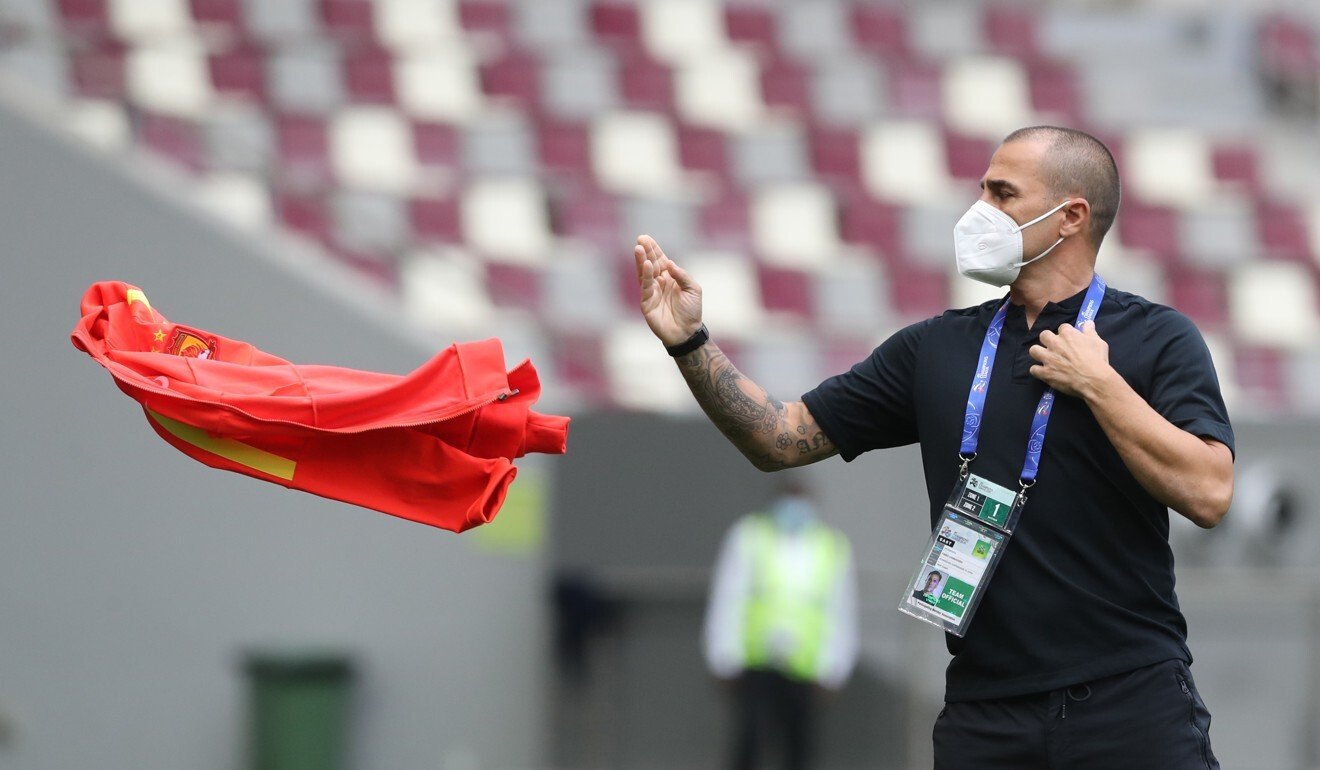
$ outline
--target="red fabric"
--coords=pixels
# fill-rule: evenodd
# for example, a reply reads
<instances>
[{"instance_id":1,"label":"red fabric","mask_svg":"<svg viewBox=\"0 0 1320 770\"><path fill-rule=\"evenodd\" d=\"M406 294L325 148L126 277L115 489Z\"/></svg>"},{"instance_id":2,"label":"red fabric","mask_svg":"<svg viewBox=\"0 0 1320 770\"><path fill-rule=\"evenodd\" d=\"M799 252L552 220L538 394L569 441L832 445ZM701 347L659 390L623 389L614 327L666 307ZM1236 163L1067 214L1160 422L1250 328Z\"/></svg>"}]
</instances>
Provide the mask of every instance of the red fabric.
<instances>
[{"instance_id":1,"label":"red fabric","mask_svg":"<svg viewBox=\"0 0 1320 770\"><path fill-rule=\"evenodd\" d=\"M92 284L81 302L82 318L71 334L73 343L107 369L124 392L143 406L150 424L164 440L204 464L457 532L492 520L517 472L511 461L529 452L564 453L569 419L530 411L541 390L530 360L505 373L502 346L497 339L452 345L405 377L329 366L292 364L243 342L167 321L137 288L118 281ZM287 479L242 454L236 459L212 451L216 439L241 442L260 456L293 463ZM177 422L206 432L195 442L180 436Z\"/></svg>"}]
</instances>

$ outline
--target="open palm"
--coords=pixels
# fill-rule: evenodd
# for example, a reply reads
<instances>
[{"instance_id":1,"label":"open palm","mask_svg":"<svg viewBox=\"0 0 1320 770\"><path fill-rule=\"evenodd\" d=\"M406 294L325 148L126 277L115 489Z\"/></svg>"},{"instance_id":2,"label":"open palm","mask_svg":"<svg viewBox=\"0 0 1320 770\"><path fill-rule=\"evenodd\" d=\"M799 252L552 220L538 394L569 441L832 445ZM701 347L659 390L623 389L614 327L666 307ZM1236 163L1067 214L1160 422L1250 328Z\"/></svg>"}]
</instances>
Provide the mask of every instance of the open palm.
<instances>
[{"instance_id":1,"label":"open palm","mask_svg":"<svg viewBox=\"0 0 1320 770\"><path fill-rule=\"evenodd\" d=\"M649 236L643 235L638 238L634 253L641 292L641 310L650 330L667 346L678 345L690 337L701 327L702 307L701 288L688 273L668 258L655 240Z\"/></svg>"}]
</instances>

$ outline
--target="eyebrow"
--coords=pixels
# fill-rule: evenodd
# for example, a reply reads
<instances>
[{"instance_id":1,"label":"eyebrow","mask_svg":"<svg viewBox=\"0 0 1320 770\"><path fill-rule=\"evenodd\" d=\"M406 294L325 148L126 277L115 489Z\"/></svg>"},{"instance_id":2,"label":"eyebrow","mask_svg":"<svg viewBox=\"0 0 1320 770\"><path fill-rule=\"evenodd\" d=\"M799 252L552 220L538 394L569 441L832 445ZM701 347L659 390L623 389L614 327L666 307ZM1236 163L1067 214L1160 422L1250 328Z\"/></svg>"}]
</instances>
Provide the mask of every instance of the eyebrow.
<instances>
[{"instance_id":1,"label":"eyebrow","mask_svg":"<svg viewBox=\"0 0 1320 770\"><path fill-rule=\"evenodd\" d=\"M1006 192L1016 194L1020 192L1017 187L1007 180L997 179L986 179L981 181L980 186L981 189L991 188L993 192Z\"/></svg>"}]
</instances>

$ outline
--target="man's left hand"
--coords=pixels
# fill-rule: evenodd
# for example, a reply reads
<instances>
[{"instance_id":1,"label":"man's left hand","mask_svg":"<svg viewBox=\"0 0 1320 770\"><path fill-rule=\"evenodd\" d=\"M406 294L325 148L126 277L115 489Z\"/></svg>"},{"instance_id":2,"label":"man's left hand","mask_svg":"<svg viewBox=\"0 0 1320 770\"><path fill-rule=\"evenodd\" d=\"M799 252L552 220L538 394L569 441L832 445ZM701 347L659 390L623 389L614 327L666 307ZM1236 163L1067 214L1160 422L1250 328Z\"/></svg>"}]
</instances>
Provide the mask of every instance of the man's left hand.
<instances>
[{"instance_id":1,"label":"man's left hand","mask_svg":"<svg viewBox=\"0 0 1320 770\"><path fill-rule=\"evenodd\" d=\"M1030 368L1030 373L1063 394L1088 399L1100 386L1117 374L1108 362L1108 344L1097 334L1094 322L1085 322L1081 331L1070 324L1062 325L1057 334L1048 330L1041 332L1038 343L1029 349L1029 354L1037 363Z\"/></svg>"}]
</instances>

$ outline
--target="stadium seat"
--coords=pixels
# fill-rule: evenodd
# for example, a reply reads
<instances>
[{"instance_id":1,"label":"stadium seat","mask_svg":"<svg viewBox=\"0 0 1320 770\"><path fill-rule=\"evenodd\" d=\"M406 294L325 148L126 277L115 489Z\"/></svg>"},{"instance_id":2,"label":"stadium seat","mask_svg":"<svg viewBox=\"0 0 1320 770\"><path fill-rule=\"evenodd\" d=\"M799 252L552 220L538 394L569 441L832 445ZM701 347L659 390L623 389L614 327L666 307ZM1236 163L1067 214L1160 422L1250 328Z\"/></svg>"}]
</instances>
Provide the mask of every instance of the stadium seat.
<instances>
[{"instance_id":1,"label":"stadium seat","mask_svg":"<svg viewBox=\"0 0 1320 770\"><path fill-rule=\"evenodd\" d=\"M416 158L410 126L396 111L372 107L355 107L338 114L330 124L330 148L332 163L337 177L344 186L385 192L406 193L418 182Z\"/></svg>"},{"instance_id":2,"label":"stadium seat","mask_svg":"<svg viewBox=\"0 0 1320 770\"><path fill-rule=\"evenodd\" d=\"M449 46L432 52L419 52L400 55L393 60L393 75L399 107L407 114L420 119L462 123L472 119L484 106L478 70L470 54L461 46Z\"/></svg>"},{"instance_id":3,"label":"stadium seat","mask_svg":"<svg viewBox=\"0 0 1320 770\"><path fill-rule=\"evenodd\" d=\"M813 277L807 273L796 269L761 265L757 271L757 276L762 304L767 312L782 315L789 315L799 322L809 322L813 320L814 306L811 290Z\"/></svg>"},{"instance_id":4,"label":"stadium seat","mask_svg":"<svg viewBox=\"0 0 1320 770\"><path fill-rule=\"evenodd\" d=\"M427 121L413 121L412 130L416 160L425 175L430 176L436 171L450 170L458 165L459 149L459 139L453 126L447 124Z\"/></svg>"},{"instance_id":5,"label":"stadium seat","mask_svg":"<svg viewBox=\"0 0 1320 770\"><path fill-rule=\"evenodd\" d=\"M944 104L942 74L937 66L926 62L904 61L887 64L888 82L887 94L889 106L895 116L932 121L942 120Z\"/></svg>"},{"instance_id":6,"label":"stadium seat","mask_svg":"<svg viewBox=\"0 0 1320 770\"><path fill-rule=\"evenodd\" d=\"M268 188L257 179L248 174L226 172L207 176L199 180L196 192L196 200L205 208L230 224L244 230L257 231L271 222L272 214Z\"/></svg>"},{"instance_id":7,"label":"stadium seat","mask_svg":"<svg viewBox=\"0 0 1320 770\"><path fill-rule=\"evenodd\" d=\"M370 5L373 12L372 18L375 34L380 43L399 53L431 52L444 51L461 41L461 28L459 23L458 10L452 0L375 0Z\"/></svg>"},{"instance_id":8,"label":"stadium seat","mask_svg":"<svg viewBox=\"0 0 1320 770\"><path fill-rule=\"evenodd\" d=\"M983 53L985 49L982 33L982 16L977 11L977 6L955 3L920 3L908 7L908 38L914 54L936 60L946 60Z\"/></svg>"},{"instance_id":9,"label":"stadium seat","mask_svg":"<svg viewBox=\"0 0 1320 770\"><path fill-rule=\"evenodd\" d=\"M593 187L576 186L562 191L552 190L550 202L551 221L553 232L562 238L579 240L593 245L604 253L624 253L628 251L630 235L623 232L615 198Z\"/></svg>"},{"instance_id":10,"label":"stadium seat","mask_svg":"<svg viewBox=\"0 0 1320 770\"><path fill-rule=\"evenodd\" d=\"M655 194L674 189L678 185L680 174L677 143L672 125L660 115L638 112L617 112L602 117L593 124L591 154L594 173L604 189L617 193Z\"/></svg>"},{"instance_id":11,"label":"stadium seat","mask_svg":"<svg viewBox=\"0 0 1320 770\"><path fill-rule=\"evenodd\" d=\"M548 261L542 272L540 309L544 316L544 323L549 327L568 330L599 329L609 328L623 316L617 301L612 272L604 262L604 258L579 251L558 253Z\"/></svg>"},{"instance_id":12,"label":"stadium seat","mask_svg":"<svg viewBox=\"0 0 1320 770\"><path fill-rule=\"evenodd\" d=\"M765 106L770 110L782 115L795 117L808 114L811 110L809 85L805 68L793 60L781 57L770 59L761 67L759 75L759 86Z\"/></svg>"},{"instance_id":13,"label":"stadium seat","mask_svg":"<svg viewBox=\"0 0 1320 770\"><path fill-rule=\"evenodd\" d=\"M396 99L396 90L393 76L394 58L390 52L373 45L358 45L343 58L343 83L348 99L355 104L370 104L393 105Z\"/></svg>"},{"instance_id":14,"label":"stadium seat","mask_svg":"<svg viewBox=\"0 0 1320 770\"><path fill-rule=\"evenodd\" d=\"M193 35L191 11L186 0L108 0L108 16L110 29L119 39L139 44L156 44Z\"/></svg>"},{"instance_id":15,"label":"stadium seat","mask_svg":"<svg viewBox=\"0 0 1320 770\"><path fill-rule=\"evenodd\" d=\"M97 149L108 152L120 152L129 145L132 139L132 130L125 110L116 102L88 99L80 99L74 101L69 105L64 125L72 134Z\"/></svg>"},{"instance_id":16,"label":"stadium seat","mask_svg":"<svg viewBox=\"0 0 1320 770\"><path fill-rule=\"evenodd\" d=\"M732 43L753 45L768 53L775 53L779 51L776 17L772 8L766 4L754 2L740 2L734 0L724 5L724 23L726 36Z\"/></svg>"},{"instance_id":17,"label":"stadium seat","mask_svg":"<svg viewBox=\"0 0 1320 770\"><path fill-rule=\"evenodd\" d=\"M906 203L920 203L947 199L950 194L950 185L943 137L936 128L927 123L914 121L890 121L874 125L863 137L861 155L863 180L868 191L879 200Z\"/></svg>"},{"instance_id":18,"label":"stadium seat","mask_svg":"<svg viewBox=\"0 0 1320 770\"><path fill-rule=\"evenodd\" d=\"M219 105L202 125L203 138L208 166L217 170L245 172L263 177L276 158L274 130L265 112L254 105L243 103Z\"/></svg>"},{"instance_id":19,"label":"stadium seat","mask_svg":"<svg viewBox=\"0 0 1320 770\"><path fill-rule=\"evenodd\" d=\"M910 58L912 54L908 38L908 21L901 8L896 6L871 3L859 3L852 5L852 26L856 43L869 54L887 59L901 59Z\"/></svg>"},{"instance_id":20,"label":"stadium seat","mask_svg":"<svg viewBox=\"0 0 1320 770\"><path fill-rule=\"evenodd\" d=\"M906 253L903 241L899 209L894 206L877 201L863 194L854 194L844 197L841 224L841 237L848 243L865 247L876 254L896 258Z\"/></svg>"},{"instance_id":21,"label":"stadium seat","mask_svg":"<svg viewBox=\"0 0 1320 770\"><path fill-rule=\"evenodd\" d=\"M1130 248L1143 250L1166 261L1180 254L1182 250L1179 234L1178 218L1176 212L1166 207L1149 205L1136 200L1123 200L1114 227L1124 245Z\"/></svg>"},{"instance_id":22,"label":"stadium seat","mask_svg":"<svg viewBox=\"0 0 1320 770\"><path fill-rule=\"evenodd\" d=\"M255 45L238 43L223 49L211 52L208 59L211 86L217 96L230 100L242 99L259 103L267 100L265 52Z\"/></svg>"},{"instance_id":23,"label":"stadium seat","mask_svg":"<svg viewBox=\"0 0 1320 770\"><path fill-rule=\"evenodd\" d=\"M271 100L278 109L289 112L325 114L333 111L344 103L340 56L337 49L323 42L309 42L282 46L267 59L267 87Z\"/></svg>"},{"instance_id":24,"label":"stadium seat","mask_svg":"<svg viewBox=\"0 0 1320 770\"><path fill-rule=\"evenodd\" d=\"M757 253L770 265L808 269L827 265L839 251L838 218L835 203L828 190L818 185L803 183L768 186L756 192L752 200L750 226L753 243Z\"/></svg>"},{"instance_id":25,"label":"stadium seat","mask_svg":"<svg viewBox=\"0 0 1320 770\"><path fill-rule=\"evenodd\" d=\"M625 104L630 108L668 113L673 110L674 98L673 75L665 65L639 52L629 52L621 56L620 85Z\"/></svg>"},{"instance_id":26,"label":"stadium seat","mask_svg":"<svg viewBox=\"0 0 1320 770\"><path fill-rule=\"evenodd\" d=\"M468 122L460 131L462 164L469 171L480 174L509 175L529 175L535 173L538 166L535 127L529 126L524 113L513 111L484 113L481 119Z\"/></svg>"},{"instance_id":27,"label":"stadium seat","mask_svg":"<svg viewBox=\"0 0 1320 770\"><path fill-rule=\"evenodd\" d=\"M1187 207L1198 205L1210 197L1215 187L1209 147L1204 138L1195 131L1183 129L1145 129L1132 132L1124 144L1126 155L1125 173L1126 181L1134 196L1151 203Z\"/></svg>"},{"instance_id":28,"label":"stadium seat","mask_svg":"<svg viewBox=\"0 0 1320 770\"><path fill-rule=\"evenodd\" d=\"M641 38L641 24L639 11L636 3L623 0L596 0L590 6L590 20L592 32L598 39L611 45L626 46L638 44Z\"/></svg>"},{"instance_id":29,"label":"stadium seat","mask_svg":"<svg viewBox=\"0 0 1320 770\"><path fill-rule=\"evenodd\" d=\"M945 150L950 176L958 180L970 180L979 185L979 180L988 168L990 159L997 147L996 141L963 135L951 131L944 134Z\"/></svg>"},{"instance_id":30,"label":"stadium seat","mask_svg":"<svg viewBox=\"0 0 1320 770\"><path fill-rule=\"evenodd\" d=\"M416 241L428 244L442 243L449 244L462 244L462 226L459 200L452 197L436 196L417 197L408 202L410 228Z\"/></svg>"},{"instance_id":31,"label":"stadium seat","mask_svg":"<svg viewBox=\"0 0 1320 770\"><path fill-rule=\"evenodd\" d=\"M694 125L711 127L727 131L736 131L748 129L761 118L766 108L762 100L758 65L751 53L733 49L724 49L692 57L675 67L675 106L681 119Z\"/></svg>"},{"instance_id":32,"label":"stadium seat","mask_svg":"<svg viewBox=\"0 0 1320 770\"><path fill-rule=\"evenodd\" d=\"M125 53L123 46L113 42L98 42L71 51L71 78L76 93L80 96L93 99L122 101L126 96Z\"/></svg>"},{"instance_id":33,"label":"stadium seat","mask_svg":"<svg viewBox=\"0 0 1320 770\"><path fill-rule=\"evenodd\" d=\"M750 219L749 202L742 195L728 191L706 202L701 207L699 213L699 229L703 240L715 248L744 252L751 250Z\"/></svg>"},{"instance_id":34,"label":"stadium seat","mask_svg":"<svg viewBox=\"0 0 1320 770\"><path fill-rule=\"evenodd\" d=\"M458 17L462 29L470 33L483 33L492 35L498 38L508 37L511 21L511 12L505 0L458 0Z\"/></svg>"},{"instance_id":35,"label":"stadium seat","mask_svg":"<svg viewBox=\"0 0 1320 770\"><path fill-rule=\"evenodd\" d=\"M1167 273L1170 305L1188 316L1204 331L1217 331L1227 326L1229 300L1226 282L1223 274L1215 270L1174 265L1170 265Z\"/></svg>"},{"instance_id":36,"label":"stadium seat","mask_svg":"<svg viewBox=\"0 0 1320 770\"><path fill-rule=\"evenodd\" d=\"M705 250L682 255L681 264L699 281L703 291L703 317L711 328L720 330L719 334L741 339L755 335L763 322L763 284L759 281L755 266L741 254L729 252L714 252Z\"/></svg>"},{"instance_id":37,"label":"stadium seat","mask_svg":"<svg viewBox=\"0 0 1320 770\"><path fill-rule=\"evenodd\" d=\"M402 260L399 273L401 294L406 312L425 327L441 330L482 328L494 314L494 308L486 290L484 265L471 255L456 247L413 251Z\"/></svg>"},{"instance_id":38,"label":"stadium seat","mask_svg":"<svg viewBox=\"0 0 1320 770\"><path fill-rule=\"evenodd\" d=\"M952 196L940 201L904 207L901 213L900 226L902 249L898 254L913 266L933 270L942 270L953 262L953 227L976 198L971 191L965 197Z\"/></svg>"},{"instance_id":39,"label":"stadium seat","mask_svg":"<svg viewBox=\"0 0 1320 770\"><path fill-rule=\"evenodd\" d=\"M126 72L128 95L135 105L145 110L183 117L198 118L210 108L213 98L207 61L203 49L192 40L181 40L173 43L161 43L135 48L127 55Z\"/></svg>"},{"instance_id":40,"label":"stadium seat","mask_svg":"<svg viewBox=\"0 0 1320 770\"><path fill-rule=\"evenodd\" d=\"M556 50L581 45L590 40L589 11L586 0L535 0L535 2L512 2L511 6L514 12L513 31L518 40L537 50Z\"/></svg>"},{"instance_id":41,"label":"stadium seat","mask_svg":"<svg viewBox=\"0 0 1320 770\"><path fill-rule=\"evenodd\" d=\"M1253 213L1245 201L1230 199L1217 199L1191 210L1183 211L1179 218L1180 239L1184 249L1183 256L1188 261L1199 265L1220 268L1248 262L1261 255L1256 236L1256 228Z\"/></svg>"},{"instance_id":42,"label":"stadium seat","mask_svg":"<svg viewBox=\"0 0 1320 770\"><path fill-rule=\"evenodd\" d=\"M821 347L808 329L792 324L773 327L773 333L757 335L745 342L738 358L739 365L746 374L769 393L792 398L816 386L823 378L822 354Z\"/></svg>"},{"instance_id":43,"label":"stadium seat","mask_svg":"<svg viewBox=\"0 0 1320 770\"><path fill-rule=\"evenodd\" d=\"M862 126L880 117L886 111L888 81L875 62L861 56L835 56L818 63L811 80L812 111L817 120L827 125Z\"/></svg>"},{"instance_id":44,"label":"stadium seat","mask_svg":"<svg viewBox=\"0 0 1320 770\"><path fill-rule=\"evenodd\" d=\"M542 72L541 91L547 111L556 116L568 119L586 119L593 118L619 106L620 102L617 66L613 57L602 51L590 48L581 48L550 54Z\"/></svg>"},{"instance_id":45,"label":"stadium seat","mask_svg":"<svg viewBox=\"0 0 1320 770\"><path fill-rule=\"evenodd\" d=\"M172 116L147 113L139 116L137 122L137 135L140 142L163 158L191 171L199 171L207 167L205 145L196 123Z\"/></svg>"},{"instance_id":46,"label":"stadium seat","mask_svg":"<svg viewBox=\"0 0 1320 770\"><path fill-rule=\"evenodd\" d=\"M1316 286L1313 271L1301 264L1271 260L1260 260L1234 270L1228 283L1230 317L1235 338L1244 343L1266 347L1300 349L1312 346L1320 330L1320 312L1317 308Z\"/></svg>"},{"instance_id":47,"label":"stadium seat","mask_svg":"<svg viewBox=\"0 0 1320 770\"><path fill-rule=\"evenodd\" d=\"M243 16L246 27L254 37L265 42L275 43L312 40L320 30L319 13L316 0L282 0L278 3L267 0L243 0Z\"/></svg>"},{"instance_id":48,"label":"stadium seat","mask_svg":"<svg viewBox=\"0 0 1320 770\"><path fill-rule=\"evenodd\" d=\"M728 45L724 30L723 9L718 0L641 0L639 5L642 41L648 52L657 59L676 67L723 52Z\"/></svg>"},{"instance_id":49,"label":"stadium seat","mask_svg":"<svg viewBox=\"0 0 1320 770\"><path fill-rule=\"evenodd\" d=\"M997 142L1013 130L1035 123L1026 73L1017 61L1003 57L971 57L957 60L945 67L943 87L943 111L951 128L961 133Z\"/></svg>"},{"instance_id":50,"label":"stadium seat","mask_svg":"<svg viewBox=\"0 0 1320 770\"><path fill-rule=\"evenodd\" d=\"M586 125L581 123L542 118L537 127L537 144L540 163L543 168L553 173L582 178L590 177L591 171L590 131Z\"/></svg>"},{"instance_id":51,"label":"stadium seat","mask_svg":"<svg viewBox=\"0 0 1320 770\"><path fill-rule=\"evenodd\" d=\"M373 9L375 4L370 0L320 0L321 26L326 36L350 48L362 45L372 45L375 41L375 32L373 22Z\"/></svg>"},{"instance_id":52,"label":"stadium seat","mask_svg":"<svg viewBox=\"0 0 1320 770\"><path fill-rule=\"evenodd\" d=\"M323 198L317 195L282 193L277 196L275 204L276 213L280 222L289 230L323 245L329 245L331 240L331 229Z\"/></svg>"},{"instance_id":53,"label":"stadium seat","mask_svg":"<svg viewBox=\"0 0 1320 770\"><path fill-rule=\"evenodd\" d=\"M769 184L801 181L810 178L811 170L805 140L798 125L793 122L775 121L761 123L756 127L730 139L734 176L745 189L751 190Z\"/></svg>"},{"instance_id":54,"label":"stadium seat","mask_svg":"<svg viewBox=\"0 0 1320 770\"><path fill-rule=\"evenodd\" d=\"M686 255L701 247L696 206L691 200L674 197L628 197L621 201L624 242L630 246L634 238L640 234L648 234L654 237L667 251L676 255ZM630 266L633 276L635 283L635 269ZM630 295L633 289L628 289L625 294Z\"/></svg>"},{"instance_id":55,"label":"stadium seat","mask_svg":"<svg viewBox=\"0 0 1320 770\"><path fill-rule=\"evenodd\" d=\"M334 224L334 239L336 246L350 252L379 255L391 255L401 252L411 239L406 205L403 200L392 195L351 189L341 189L334 194L330 203Z\"/></svg>"},{"instance_id":56,"label":"stadium seat","mask_svg":"<svg viewBox=\"0 0 1320 770\"><path fill-rule=\"evenodd\" d=\"M1075 72L1069 64L1058 60L1033 60L1025 63L1030 94L1030 106L1039 118L1039 122L1056 125L1079 126L1087 123L1082 96Z\"/></svg>"},{"instance_id":57,"label":"stadium seat","mask_svg":"<svg viewBox=\"0 0 1320 770\"><path fill-rule=\"evenodd\" d=\"M693 409L691 393L677 369L667 356L656 354L657 340L641 320L630 320L616 325L607 331L604 342L604 354L612 401L625 409L667 412L684 412Z\"/></svg>"},{"instance_id":58,"label":"stadium seat","mask_svg":"<svg viewBox=\"0 0 1320 770\"><path fill-rule=\"evenodd\" d=\"M728 159L727 138L725 133L715 129L680 124L677 128L677 135L679 158L682 167L689 170L704 172L715 175L722 180L727 180L730 176L730 164Z\"/></svg>"},{"instance_id":59,"label":"stadium seat","mask_svg":"<svg viewBox=\"0 0 1320 770\"><path fill-rule=\"evenodd\" d=\"M993 53L1025 61L1038 58L1041 54L1037 31L1038 20L1043 8L1024 5L989 4L985 7L983 19L983 35L986 46Z\"/></svg>"},{"instance_id":60,"label":"stadium seat","mask_svg":"<svg viewBox=\"0 0 1320 770\"><path fill-rule=\"evenodd\" d=\"M545 196L541 187L529 178L479 179L464 192L461 207L461 219L464 239L481 255L523 265L539 265L547 259L551 240Z\"/></svg>"},{"instance_id":61,"label":"stadium seat","mask_svg":"<svg viewBox=\"0 0 1320 770\"><path fill-rule=\"evenodd\" d=\"M1255 216L1257 227L1256 236L1264 256L1308 262L1311 252L1307 229L1303 214L1293 204L1270 200L1259 200L1256 205Z\"/></svg>"},{"instance_id":62,"label":"stadium seat","mask_svg":"<svg viewBox=\"0 0 1320 770\"><path fill-rule=\"evenodd\" d=\"M792 2L779 4L780 14L778 24L780 46L785 53L804 61L818 60L824 57L847 53L853 47L848 6L840 2L822 2Z\"/></svg>"},{"instance_id":63,"label":"stadium seat","mask_svg":"<svg viewBox=\"0 0 1320 770\"><path fill-rule=\"evenodd\" d=\"M817 273L811 283L811 303L821 328L831 335L852 339L872 340L892 323L886 305L889 294L889 287L882 264L878 260L851 253L836 259L828 268ZM844 365L860 359L853 358Z\"/></svg>"},{"instance_id":64,"label":"stadium seat","mask_svg":"<svg viewBox=\"0 0 1320 770\"><path fill-rule=\"evenodd\" d=\"M938 315L951 306L950 285L947 266L936 268L920 267L911 263L893 262L890 271L890 293L889 302L900 322L910 322Z\"/></svg>"},{"instance_id":65,"label":"stadium seat","mask_svg":"<svg viewBox=\"0 0 1320 770\"><path fill-rule=\"evenodd\" d=\"M1241 192L1256 195L1262 191L1262 182L1258 159L1253 147L1245 144L1226 145L1215 146L1212 150L1211 160L1214 178L1220 183L1237 186Z\"/></svg>"},{"instance_id":66,"label":"stadium seat","mask_svg":"<svg viewBox=\"0 0 1320 770\"><path fill-rule=\"evenodd\" d=\"M856 131L848 128L839 128L811 125L808 129L808 146L812 169L820 179L829 183L839 190L851 194L861 190L860 139Z\"/></svg>"},{"instance_id":67,"label":"stadium seat","mask_svg":"<svg viewBox=\"0 0 1320 770\"><path fill-rule=\"evenodd\" d=\"M542 296L540 267L517 263L512 263L485 258L486 284L492 302L502 317L510 313L523 314L532 317L541 312L540 304Z\"/></svg>"},{"instance_id":68,"label":"stadium seat","mask_svg":"<svg viewBox=\"0 0 1320 770\"><path fill-rule=\"evenodd\" d=\"M522 109L531 109L537 106L539 98L539 83L538 62L529 54L515 50L508 52L501 58L482 64L480 70L482 89L487 96L509 103L511 107Z\"/></svg>"}]
</instances>

